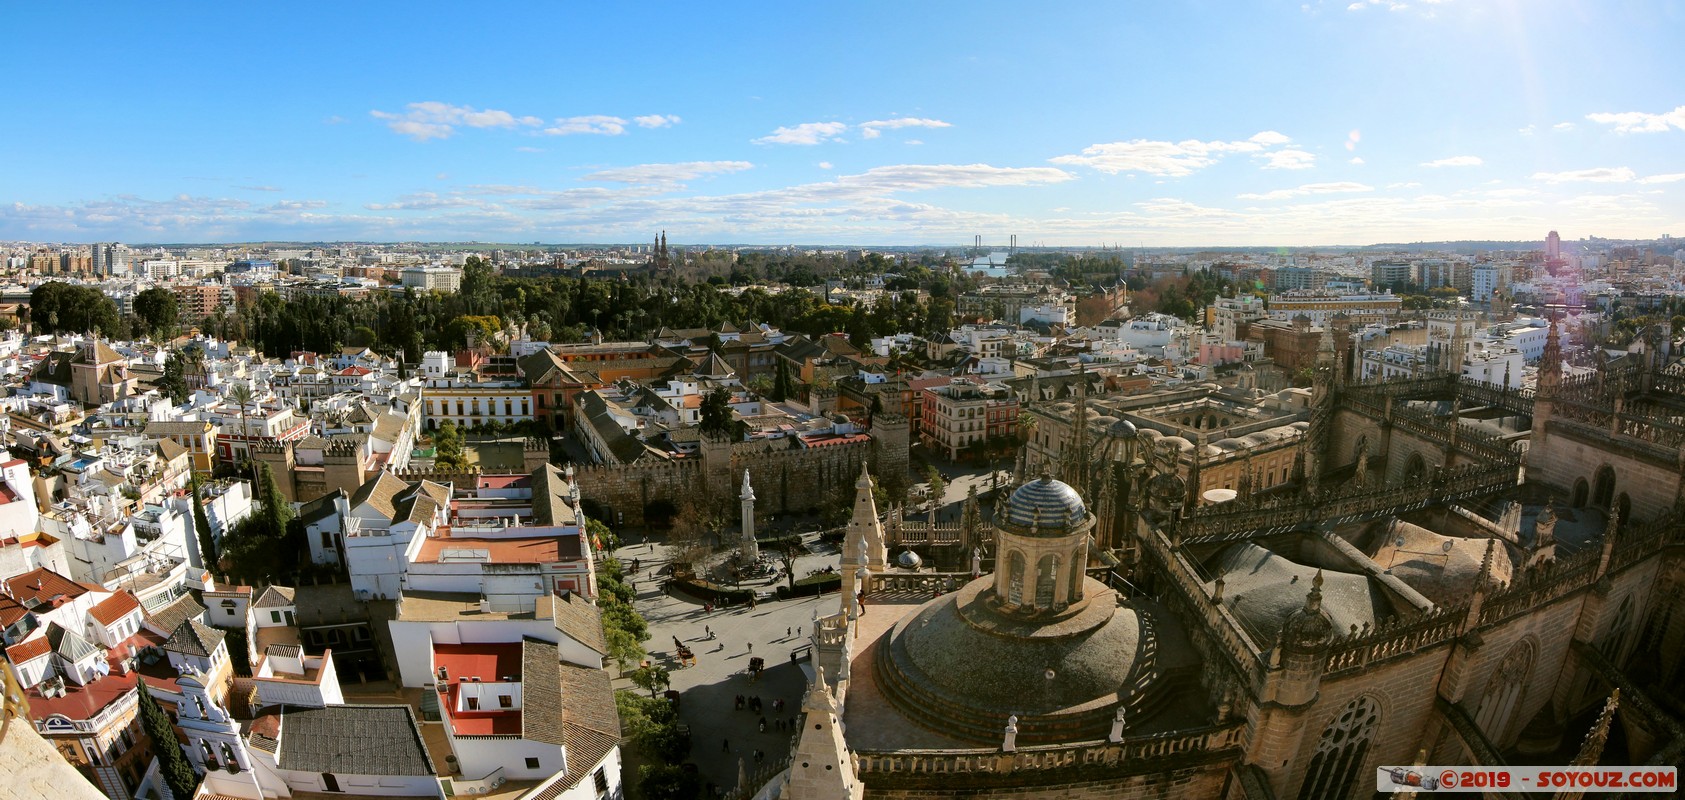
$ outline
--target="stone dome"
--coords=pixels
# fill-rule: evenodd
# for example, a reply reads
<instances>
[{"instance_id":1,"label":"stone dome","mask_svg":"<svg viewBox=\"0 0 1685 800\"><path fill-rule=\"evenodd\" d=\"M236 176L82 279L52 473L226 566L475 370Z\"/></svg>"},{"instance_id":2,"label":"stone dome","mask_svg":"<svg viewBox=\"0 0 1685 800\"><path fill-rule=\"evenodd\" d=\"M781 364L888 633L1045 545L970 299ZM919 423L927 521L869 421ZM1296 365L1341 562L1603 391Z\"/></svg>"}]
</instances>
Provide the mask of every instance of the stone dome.
<instances>
[{"instance_id":1,"label":"stone dome","mask_svg":"<svg viewBox=\"0 0 1685 800\"><path fill-rule=\"evenodd\" d=\"M1136 426L1130 421L1126 419L1118 419L1111 427L1109 432L1111 436L1122 439L1134 439L1138 434Z\"/></svg>"},{"instance_id":2,"label":"stone dome","mask_svg":"<svg viewBox=\"0 0 1685 800\"><path fill-rule=\"evenodd\" d=\"M923 563L922 558L914 551L909 549L902 552L897 558L897 565L906 569L917 569L921 567Z\"/></svg>"},{"instance_id":3,"label":"stone dome","mask_svg":"<svg viewBox=\"0 0 1685 800\"><path fill-rule=\"evenodd\" d=\"M1086 505L1080 495L1070 486L1045 474L1040 478L1021 485L1008 499L1007 521L1014 525L1025 527L1033 525L1039 529L1060 531L1080 525L1087 517Z\"/></svg>"},{"instance_id":4,"label":"stone dome","mask_svg":"<svg viewBox=\"0 0 1685 800\"><path fill-rule=\"evenodd\" d=\"M880 643L875 666L877 682L894 706L911 718L935 730L973 741L997 743L1007 716L1019 716L1020 744L1101 739L1108 733L1117 706L1156 681L1141 674L1139 655L1154 636L1133 607L1119 604L1113 590L1090 578L1083 589L1094 601L1052 624L1005 617L992 608L990 582L986 577L929 602L897 623L887 639Z\"/></svg>"}]
</instances>

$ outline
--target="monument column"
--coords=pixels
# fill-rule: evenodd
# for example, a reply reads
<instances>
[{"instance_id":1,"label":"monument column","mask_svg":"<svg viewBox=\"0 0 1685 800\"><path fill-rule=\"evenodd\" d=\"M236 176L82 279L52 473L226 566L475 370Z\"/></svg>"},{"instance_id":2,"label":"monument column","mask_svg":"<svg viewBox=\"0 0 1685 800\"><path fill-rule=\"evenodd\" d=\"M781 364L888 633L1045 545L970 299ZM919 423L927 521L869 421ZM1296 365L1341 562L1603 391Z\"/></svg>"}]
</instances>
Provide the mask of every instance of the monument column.
<instances>
[{"instance_id":1,"label":"monument column","mask_svg":"<svg viewBox=\"0 0 1685 800\"><path fill-rule=\"evenodd\" d=\"M740 497L742 510L740 551L741 559L747 564L757 560L759 554L755 531L754 507L755 497L750 481L750 471L745 471Z\"/></svg>"}]
</instances>

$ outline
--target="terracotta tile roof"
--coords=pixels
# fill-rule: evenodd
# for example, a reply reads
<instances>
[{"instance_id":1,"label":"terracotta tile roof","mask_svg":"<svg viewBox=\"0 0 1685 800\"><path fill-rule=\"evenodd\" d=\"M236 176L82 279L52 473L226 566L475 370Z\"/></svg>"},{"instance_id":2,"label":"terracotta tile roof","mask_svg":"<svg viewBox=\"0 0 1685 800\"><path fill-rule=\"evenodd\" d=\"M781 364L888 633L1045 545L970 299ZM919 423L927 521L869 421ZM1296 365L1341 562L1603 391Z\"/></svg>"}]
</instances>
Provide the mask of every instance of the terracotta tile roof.
<instances>
[{"instance_id":1,"label":"terracotta tile roof","mask_svg":"<svg viewBox=\"0 0 1685 800\"><path fill-rule=\"evenodd\" d=\"M295 588L273 585L266 588L262 594L253 605L258 608L270 608L296 605L295 600L296 593Z\"/></svg>"},{"instance_id":2,"label":"terracotta tile roof","mask_svg":"<svg viewBox=\"0 0 1685 800\"><path fill-rule=\"evenodd\" d=\"M27 607L71 600L83 595L90 589L45 567L39 568L8 579L4 583L6 592L19 602Z\"/></svg>"},{"instance_id":3,"label":"terracotta tile roof","mask_svg":"<svg viewBox=\"0 0 1685 800\"><path fill-rule=\"evenodd\" d=\"M227 634L190 618L177 627L163 646L164 650L207 659L223 641Z\"/></svg>"},{"instance_id":4,"label":"terracotta tile roof","mask_svg":"<svg viewBox=\"0 0 1685 800\"><path fill-rule=\"evenodd\" d=\"M88 614L105 627L118 621L131 612L140 607L138 599L130 592L124 589L90 608Z\"/></svg>"},{"instance_id":5,"label":"terracotta tile roof","mask_svg":"<svg viewBox=\"0 0 1685 800\"><path fill-rule=\"evenodd\" d=\"M566 744L564 729L562 693L559 675L559 658L557 645L526 637L522 643L522 739L561 746Z\"/></svg>"},{"instance_id":6,"label":"terracotta tile roof","mask_svg":"<svg viewBox=\"0 0 1685 800\"><path fill-rule=\"evenodd\" d=\"M8 628L24 618L28 613L28 609L20 603L8 596L0 594L0 628Z\"/></svg>"},{"instance_id":7,"label":"terracotta tile roof","mask_svg":"<svg viewBox=\"0 0 1685 800\"><path fill-rule=\"evenodd\" d=\"M487 550L492 563L554 563L577 560L582 558L580 536L548 536L514 539L456 537L442 536L426 538L416 558L416 562L437 563L444 552L450 550Z\"/></svg>"},{"instance_id":8,"label":"terracotta tile roof","mask_svg":"<svg viewBox=\"0 0 1685 800\"><path fill-rule=\"evenodd\" d=\"M352 510L367 504L390 520L395 514L394 498L408 488L408 483L383 470L374 478L363 484L352 497L349 503Z\"/></svg>"},{"instance_id":9,"label":"terracotta tile roof","mask_svg":"<svg viewBox=\"0 0 1685 800\"><path fill-rule=\"evenodd\" d=\"M175 631L181 624L191 619L202 619L206 608L190 595L184 595L173 602L148 613L148 618L155 628L168 634Z\"/></svg>"},{"instance_id":10,"label":"terracotta tile roof","mask_svg":"<svg viewBox=\"0 0 1685 800\"><path fill-rule=\"evenodd\" d=\"M562 634L600 654L607 654L607 645L600 612L596 604L577 593L565 592L551 594L552 616L555 626Z\"/></svg>"},{"instance_id":11,"label":"terracotta tile roof","mask_svg":"<svg viewBox=\"0 0 1685 800\"><path fill-rule=\"evenodd\" d=\"M11 646L7 648L6 652L9 659L14 665L20 665L51 652L52 648L45 636L37 636Z\"/></svg>"},{"instance_id":12,"label":"terracotta tile roof","mask_svg":"<svg viewBox=\"0 0 1685 800\"><path fill-rule=\"evenodd\" d=\"M581 667L563 662L557 664L561 689L563 735L570 775L582 779L611 751L621 743L621 733L610 676L606 670Z\"/></svg>"}]
</instances>

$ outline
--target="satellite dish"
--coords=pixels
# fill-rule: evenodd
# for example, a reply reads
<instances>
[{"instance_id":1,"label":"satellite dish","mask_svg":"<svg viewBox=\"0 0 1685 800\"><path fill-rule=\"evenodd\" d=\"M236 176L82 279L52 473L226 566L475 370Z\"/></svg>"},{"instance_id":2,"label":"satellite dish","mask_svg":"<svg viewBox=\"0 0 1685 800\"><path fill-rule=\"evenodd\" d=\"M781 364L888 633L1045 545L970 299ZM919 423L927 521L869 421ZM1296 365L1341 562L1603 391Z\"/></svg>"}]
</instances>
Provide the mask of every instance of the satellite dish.
<instances>
[{"instance_id":1,"label":"satellite dish","mask_svg":"<svg viewBox=\"0 0 1685 800\"><path fill-rule=\"evenodd\" d=\"M1453 546L1453 542L1449 540L1443 543L1442 548L1443 552L1448 553L1452 550Z\"/></svg>"},{"instance_id":2,"label":"satellite dish","mask_svg":"<svg viewBox=\"0 0 1685 800\"><path fill-rule=\"evenodd\" d=\"M1401 536L1396 538L1395 546L1402 548L1405 544L1405 538Z\"/></svg>"}]
</instances>

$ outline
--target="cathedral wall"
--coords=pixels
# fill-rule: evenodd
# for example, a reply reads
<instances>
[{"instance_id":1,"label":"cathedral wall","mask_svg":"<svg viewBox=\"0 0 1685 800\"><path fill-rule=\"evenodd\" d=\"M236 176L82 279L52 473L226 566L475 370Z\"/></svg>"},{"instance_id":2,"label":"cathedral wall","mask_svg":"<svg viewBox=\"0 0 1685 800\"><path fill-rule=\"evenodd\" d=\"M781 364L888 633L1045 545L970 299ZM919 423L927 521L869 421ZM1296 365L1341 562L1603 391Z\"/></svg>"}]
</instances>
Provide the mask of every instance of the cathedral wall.
<instances>
[{"instance_id":1,"label":"cathedral wall","mask_svg":"<svg viewBox=\"0 0 1685 800\"><path fill-rule=\"evenodd\" d=\"M1346 709L1347 705L1361 697L1373 698L1380 710L1371 745L1357 774L1355 786L1367 785L1372 789L1376 766L1413 763L1422 733L1436 714L1436 685L1452 649L1448 642L1420 650L1412 655L1372 667L1344 678L1323 680L1315 703L1300 719L1304 731L1295 752L1273 752L1266 742L1254 747L1252 759L1268 772L1277 772L1286 761L1285 783L1276 782L1279 797L1296 797L1324 732Z\"/></svg>"},{"instance_id":2,"label":"cathedral wall","mask_svg":"<svg viewBox=\"0 0 1685 800\"><path fill-rule=\"evenodd\" d=\"M878 781L868 780L865 795L868 800L936 800L950 798L988 798L992 800L1160 800L1166 798L1215 798L1223 796L1228 782L1229 763L1221 762L1203 766L1113 778L1023 786L990 786L986 783L1013 783L1013 773L988 773L984 784L972 787L962 774L948 775L942 786L895 788L872 785ZM1046 776L1021 772L1026 783Z\"/></svg>"},{"instance_id":3,"label":"cathedral wall","mask_svg":"<svg viewBox=\"0 0 1685 800\"><path fill-rule=\"evenodd\" d=\"M1344 408L1337 408L1324 455L1325 469L1336 470L1355 463L1358 443L1366 440L1366 446L1371 455L1380 454L1382 437L1379 421L1355 411Z\"/></svg>"},{"instance_id":4,"label":"cathedral wall","mask_svg":"<svg viewBox=\"0 0 1685 800\"><path fill-rule=\"evenodd\" d=\"M1421 439L1395 427L1389 439L1389 446L1385 471L1386 481L1390 483L1404 481L1409 472L1412 456L1420 456L1424 468L1423 477L1431 476L1434 465L1444 465L1444 450L1441 444Z\"/></svg>"},{"instance_id":5,"label":"cathedral wall","mask_svg":"<svg viewBox=\"0 0 1685 800\"><path fill-rule=\"evenodd\" d=\"M1475 652L1464 680L1460 706L1473 718L1479 720L1482 703L1491 695L1495 703L1505 688L1504 681L1496 679L1507 660L1518 647L1531 649L1531 664L1523 678L1524 685L1509 719L1484 727L1487 738L1500 748L1511 745L1529 721L1551 702L1559 682L1564 678L1572 635L1581 611L1582 601L1580 594L1571 594L1561 600L1499 625L1480 630L1481 645Z\"/></svg>"},{"instance_id":6,"label":"cathedral wall","mask_svg":"<svg viewBox=\"0 0 1685 800\"><path fill-rule=\"evenodd\" d=\"M1527 462L1529 480L1542 482L1566 492L1571 492L1577 480L1584 479L1588 486L1596 486L1596 472L1604 465L1610 466L1615 472L1614 498L1625 492L1631 499L1632 519L1641 521L1651 519L1672 508L1682 478L1676 465L1659 465L1634 453L1623 453L1618 439L1607 437L1597 440L1584 440L1560 424L1547 423L1544 435L1535 434L1530 441Z\"/></svg>"}]
</instances>

